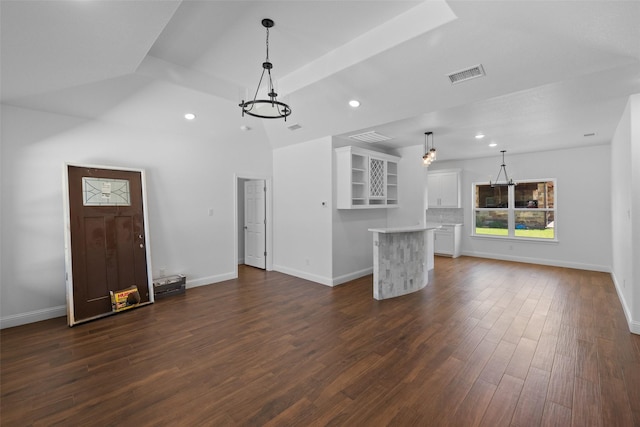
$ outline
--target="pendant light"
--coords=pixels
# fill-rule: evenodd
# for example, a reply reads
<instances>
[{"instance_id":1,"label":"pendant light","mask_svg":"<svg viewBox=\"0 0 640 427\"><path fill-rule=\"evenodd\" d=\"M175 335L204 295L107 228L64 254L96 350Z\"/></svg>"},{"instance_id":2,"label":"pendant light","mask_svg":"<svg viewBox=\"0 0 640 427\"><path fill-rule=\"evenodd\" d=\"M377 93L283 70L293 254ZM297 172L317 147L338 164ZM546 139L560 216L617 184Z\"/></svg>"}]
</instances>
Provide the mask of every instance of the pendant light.
<instances>
[{"instance_id":1,"label":"pendant light","mask_svg":"<svg viewBox=\"0 0 640 427\"><path fill-rule=\"evenodd\" d=\"M436 160L436 156L437 154L436 150L434 146L433 137L433 132L425 132L424 152L423 159L423 166L427 167L434 161ZM431 145L429 145L429 136L431 140Z\"/></svg>"},{"instance_id":2,"label":"pendant light","mask_svg":"<svg viewBox=\"0 0 640 427\"><path fill-rule=\"evenodd\" d=\"M504 159L504 154L507 150L501 150L502 156L502 163L498 173L496 181L492 183L490 179L489 183L492 188L498 186L513 186L517 184L513 181L514 180L509 178L507 174L506 167ZM504 177L505 181L501 183L500 180L500 175L501 175L504 170Z\"/></svg>"},{"instance_id":3,"label":"pendant light","mask_svg":"<svg viewBox=\"0 0 640 427\"><path fill-rule=\"evenodd\" d=\"M275 24L273 20L266 18L261 21L266 30L266 59L262 65L263 69L253 100L245 101L244 99L239 105L242 109L242 117L245 114L260 118L273 119L282 118L286 119L292 112L290 107L286 104L277 100L277 94L274 89L271 73L273 65L269 60L269 31ZM267 95L269 99L256 99L266 71L268 75L268 91Z\"/></svg>"}]
</instances>

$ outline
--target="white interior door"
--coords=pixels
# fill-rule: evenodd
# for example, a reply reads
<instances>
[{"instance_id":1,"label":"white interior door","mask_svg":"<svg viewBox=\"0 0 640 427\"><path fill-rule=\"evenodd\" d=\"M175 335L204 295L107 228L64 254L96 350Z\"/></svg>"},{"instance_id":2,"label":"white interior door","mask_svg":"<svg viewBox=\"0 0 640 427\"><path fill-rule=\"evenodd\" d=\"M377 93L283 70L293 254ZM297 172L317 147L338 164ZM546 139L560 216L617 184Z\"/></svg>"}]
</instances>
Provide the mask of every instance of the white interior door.
<instances>
[{"instance_id":1,"label":"white interior door","mask_svg":"<svg viewBox=\"0 0 640 427\"><path fill-rule=\"evenodd\" d=\"M266 219L265 190L266 184L264 180L249 180L244 183L245 189L244 241L245 241L245 264L262 269L266 269L266 254L265 250L266 234Z\"/></svg>"}]
</instances>

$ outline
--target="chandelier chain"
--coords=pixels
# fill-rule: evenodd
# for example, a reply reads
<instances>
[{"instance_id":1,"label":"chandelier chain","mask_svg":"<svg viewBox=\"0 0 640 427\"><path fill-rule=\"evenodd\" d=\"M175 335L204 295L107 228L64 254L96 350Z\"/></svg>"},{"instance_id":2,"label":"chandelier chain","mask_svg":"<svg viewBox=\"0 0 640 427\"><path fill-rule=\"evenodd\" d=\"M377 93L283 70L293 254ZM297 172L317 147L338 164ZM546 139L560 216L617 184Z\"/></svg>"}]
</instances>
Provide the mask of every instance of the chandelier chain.
<instances>
[{"instance_id":1,"label":"chandelier chain","mask_svg":"<svg viewBox=\"0 0 640 427\"><path fill-rule=\"evenodd\" d=\"M269 29L267 26L266 31L266 62L269 62Z\"/></svg>"}]
</instances>

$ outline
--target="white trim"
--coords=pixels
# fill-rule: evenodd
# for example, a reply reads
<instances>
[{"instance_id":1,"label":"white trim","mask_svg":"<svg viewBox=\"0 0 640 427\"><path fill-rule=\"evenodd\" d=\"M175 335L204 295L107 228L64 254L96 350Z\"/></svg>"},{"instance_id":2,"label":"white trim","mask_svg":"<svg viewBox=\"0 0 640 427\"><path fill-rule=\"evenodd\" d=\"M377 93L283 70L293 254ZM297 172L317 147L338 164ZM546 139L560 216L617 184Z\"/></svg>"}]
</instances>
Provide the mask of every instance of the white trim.
<instances>
[{"instance_id":1,"label":"white trim","mask_svg":"<svg viewBox=\"0 0 640 427\"><path fill-rule=\"evenodd\" d=\"M100 165L82 164L70 162L63 163L63 192L64 241L65 261L65 273L68 325L72 326L89 319L85 319L79 322L75 318L73 308L73 286L72 265L70 221L68 167L90 168L99 169L123 171L140 173L143 210L143 215L145 238L145 246L149 299L149 303L155 302L152 273L151 254L150 250L151 244L149 231L150 229L148 210L146 178L145 170L141 168L134 168Z\"/></svg>"},{"instance_id":2,"label":"white trim","mask_svg":"<svg viewBox=\"0 0 640 427\"><path fill-rule=\"evenodd\" d=\"M3 329L55 318L67 316L67 306L63 305L49 308L11 315L0 318L0 329ZM236 278L238 276L231 272L224 274L200 278L195 280L191 279L186 282L186 288L191 288L208 285ZM77 325L93 319L84 319L80 321L76 321L73 325ZM98 318L108 316L116 313L109 312L102 315L97 316ZM151 302L144 304L147 305Z\"/></svg>"},{"instance_id":3,"label":"white trim","mask_svg":"<svg viewBox=\"0 0 640 427\"><path fill-rule=\"evenodd\" d=\"M220 282L237 278L237 273L231 272L227 273L195 279L188 278L185 286L187 289L192 288L209 285Z\"/></svg>"},{"instance_id":4,"label":"white trim","mask_svg":"<svg viewBox=\"0 0 640 427\"><path fill-rule=\"evenodd\" d=\"M336 286L359 278L368 275L373 274L373 267L357 271L336 277L332 278L332 286Z\"/></svg>"},{"instance_id":5,"label":"white trim","mask_svg":"<svg viewBox=\"0 0 640 427\"><path fill-rule=\"evenodd\" d=\"M595 271L609 273L611 272L611 267L606 265L587 264L576 262L571 262L537 258L512 256L509 255L470 251L463 251L461 255L482 258L518 262L551 266L577 269L591 271Z\"/></svg>"},{"instance_id":6,"label":"white trim","mask_svg":"<svg viewBox=\"0 0 640 427\"><path fill-rule=\"evenodd\" d=\"M293 276L307 280L327 286L332 287L333 285L333 279L325 277L312 274L302 271L281 266L277 265L273 265L273 270L292 276Z\"/></svg>"},{"instance_id":7,"label":"white trim","mask_svg":"<svg viewBox=\"0 0 640 427\"><path fill-rule=\"evenodd\" d=\"M3 329L27 324L50 319L66 316L66 306L59 306L22 313L7 316L0 318L0 329Z\"/></svg>"},{"instance_id":8,"label":"white trim","mask_svg":"<svg viewBox=\"0 0 640 427\"><path fill-rule=\"evenodd\" d=\"M473 239L483 239L492 241L503 240L507 240L517 242L537 243L552 244L556 244L560 243L557 238L551 239L539 238L523 237L507 236L493 235L475 234L474 235L472 231L468 236Z\"/></svg>"},{"instance_id":9,"label":"white trim","mask_svg":"<svg viewBox=\"0 0 640 427\"><path fill-rule=\"evenodd\" d=\"M515 186L508 186L508 201L513 203L513 207L503 208L476 208L475 202L476 188L479 185L491 185L487 181L471 182L471 225L470 236L474 238L478 237L495 240L508 239L519 241L530 241L537 242L541 241L558 243L558 230L555 226L558 221L558 192L557 178L541 178L539 179L528 179L514 180ZM551 181L554 183L554 197L553 208L528 209L532 211L554 212L554 238L550 239L521 237L509 234L508 236L496 236L481 234L476 234L476 217L475 212L479 211L506 210L508 214L508 233L515 232L515 216L517 211L522 211L527 208L515 208L515 188L518 184L525 183L548 182Z\"/></svg>"},{"instance_id":10,"label":"white trim","mask_svg":"<svg viewBox=\"0 0 640 427\"><path fill-rule=\"evenodd\" d=\"M621 303L625 317L627 321L630 332L636 334L640 335L640 321L633 320L631 310L630 310L620 286L618 280L616 279L615 272L611 271L611 277L613 282L619 299Z\"/></svg>"},{"instance_id":11,"label":"white trim","mask_svg":"<svg viewBox=\"0 0 640 427\"><path fill-rule=\"evenodd\" d=\"M233 198L234 202L233 206L234 212L233 218L234 242L233 248L234 254L234 278L238 277L238 223L238 182L240 179L249 180L264 180L266 185L266 195L265 199L266 203L266 251L267 253L265 262L267 271L271 271L274 269L273 264L273 206L272 198L273 192L272 177L264 175L247 174L239 173L234 173L233 186Z\"/></svg>"},{"instance_id":12,"label":"white trim","mask_svg":"<svg viewBox=\"0 0 640 427\"><path fill-rule=\"evenodd\" d=\"M150 247L151 249L150 227L148 211L149 206L147 196L146 171L140 168L143 205L143 214L145 238L144 242L147 262L147 275L149 295L149 303L155 303L155 289L153 285L153 273L151 259L152 261Z\"/></svg>"},{"instance_id":13,"label":"white trim","mask_svg":"<svg viewBox=\"0 0 640 427\"><path fill-rule=\"evenodd\" d=\"M307 272L278 265L274 265L273 270L292 276L300 278L331 287L337 286L373 273L373 268L371 267L336 277L330 278L313 274Z\"/></svg>"},{"instance_id":14,"label":"white trim","mask_svg":"<svg viewBox=\"0 0 640 427\"><path fill-rule=\"evenodd\" d=\"M64 248L65 270L65 274L66 306L67 322L70 326L74 318L73 295L73 282L72 269L70 231L69 187L68 182L68 169L69 163L64 163L62 172L63 176L62 182L63 206L64 236Z\"/></svg>"},{"instance_id":15,"label":"white trim","mask_svg":"<svg viewBox=\"0 0 640 427\"><path fill-rule=\"evenodd\" d=\"M383 160L395 162L400 162L401 157L387 153L373 150L354 145L349 145L336 148L335 149L336 152L346 152L363 156L378 158L378 159Z\"/></svg>"},{"instance_id":16,"label":"white trim","mask_svg":"<svg viewBox=\"0 0 640 427\"><path fill-rule=\"evenodd\" d=\"M447 169L435 169L431 170L427 169L427 175L447 174L448 173L462 173L463 170L460 168L451 168ZM433 206L433 208L437 208L439 206Z\"/></svg>"}]
</instances>

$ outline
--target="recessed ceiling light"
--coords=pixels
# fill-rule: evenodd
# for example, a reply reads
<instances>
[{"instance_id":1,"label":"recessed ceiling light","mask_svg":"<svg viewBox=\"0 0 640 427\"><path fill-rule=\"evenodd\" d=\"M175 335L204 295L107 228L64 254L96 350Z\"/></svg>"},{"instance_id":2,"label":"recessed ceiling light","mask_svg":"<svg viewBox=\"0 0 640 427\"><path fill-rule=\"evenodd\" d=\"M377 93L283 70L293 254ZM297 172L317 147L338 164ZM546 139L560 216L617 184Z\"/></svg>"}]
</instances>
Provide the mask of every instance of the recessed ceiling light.
<instances>
[{"instance_id":1,"label":"recessed ceiling light","mask_svg":"<svg viewBox=\"0 0 640 427\"><path fill-rule=\"evenodd\" d=\"M489 147L496 147L497 145L497 143L493 142L489 144Z\"/></svg>"},{"instance_id":2,"label":"recessed ceiling light","mask_svg":"<svg viewBox=\"0 0 640 427\"><path fill-rule=\"evenodd\" d=\"M350 106L354 108L356 108L360 106L360 102L357 100L350 100L349 103Z\"/></svg>"},{"instance_id":3,"label":"recessed ceiling light","mask_svg":"<svg viewBox=\"0 0 640 427\"><path fill-rule=\"evenodd\" d=\"M192 113L186 113L184 116L185 119L188 120L194 120L196 117L196 115Z\"/></svg>"},{"instance_id":4,"label":"recessed ceiling light","mask_svg":"<svg viewBox=\"0 0 640 427\"><path fill-rule=\"evenodd\" d=\"M481 133L478 134L474 137L477 139L481 139L485 137L485 135Z\"/></svg>"}]
</instances>

